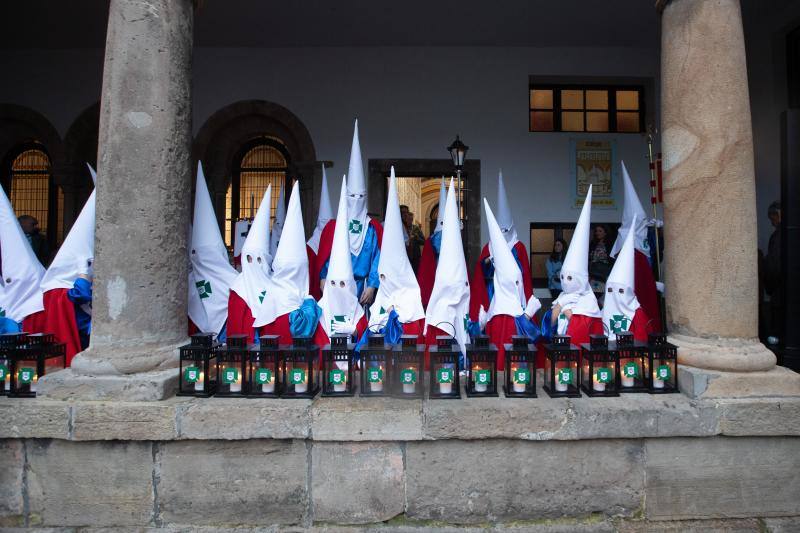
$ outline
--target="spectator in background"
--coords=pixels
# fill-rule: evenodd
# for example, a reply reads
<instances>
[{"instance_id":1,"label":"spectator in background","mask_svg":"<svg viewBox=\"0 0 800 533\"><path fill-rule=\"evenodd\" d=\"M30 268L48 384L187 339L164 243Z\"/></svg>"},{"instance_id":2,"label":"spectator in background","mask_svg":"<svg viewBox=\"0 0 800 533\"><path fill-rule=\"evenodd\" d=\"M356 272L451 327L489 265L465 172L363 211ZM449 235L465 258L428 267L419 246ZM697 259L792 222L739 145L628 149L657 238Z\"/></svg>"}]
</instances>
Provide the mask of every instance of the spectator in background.
<instances>
[{"instance_id":1,"label":"spectator in background","mask_svg":"<svg viewBox=\"0 0 800 533\"><path fill-rule=\"evenodd\" d=\"M781 268L781 203L776 201L769 206L767 215L774 229L769 239L767 253L764 261L765 267L764 283L765 291L770 297L769 308L769 322L767 330L769 344L777 344L782 336L780 322L782 301L783 283Z\"/></svg>"},{"instance_id":2,"label":"spectator in background","mask_svg":"<svg viewBox=\"0 0 800 533\"><path fill-rule=\"evenodd\" d=\"M589 268L590 286L601 304L604 296L605 288L605 282L613 266L613 260L610 255L611 248L613 243L608 239L608 233L605 225L596 225L593 230L593 237L589 247Z\"/></svg>"},{"instance_id":3,"label":"spectator in background","mask_svg":"<svg viewBox=\"0 0 800 533\"><path fill-rule=\"evenodd\" d=\"M413 270L416 274L418 270L421 256L421 248L425 242L425 238L419 226L413 223L414 219L414 214L409 209L407 205L401 205L400 209L407 254Z\"/></svg>"},{"instance_id":4,"label":"spectator in background","mask_svg":"<svg viewBox=\"0 0 800 533\"><path fill-rule=\"evenodd\" d=\"M567 242L563 239L557 238L554 243L552 252L546 261L546 267L548 279L548 287L551 293L553 299L558 297L562 290L560 279L561 268L567 249Z\"/></svg>"},{"instance_id":5,"label":"spectator in background","mask_svg":"<svg viewBox=\"0 0 800 533\"><path fill-rule=\"evenodd\" d=\"M30 215L22 215L18 217L20 225L37 258L42 265L47 266L50 259L50 248L45 235L40 232L39 223L37 219Z\"/></svg>"}]
</instances>

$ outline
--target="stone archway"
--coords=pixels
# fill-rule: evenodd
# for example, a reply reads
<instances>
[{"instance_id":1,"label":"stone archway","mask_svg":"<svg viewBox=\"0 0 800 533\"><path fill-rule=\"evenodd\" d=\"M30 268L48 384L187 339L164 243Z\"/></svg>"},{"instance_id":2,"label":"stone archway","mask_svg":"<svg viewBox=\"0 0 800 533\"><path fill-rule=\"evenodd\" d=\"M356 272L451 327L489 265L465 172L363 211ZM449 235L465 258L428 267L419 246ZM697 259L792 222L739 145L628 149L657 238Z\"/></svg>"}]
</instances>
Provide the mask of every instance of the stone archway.
<instances>
[{"instance_id":1,"label":"stone archway","mask_svg":"<svg viewBox=\"0 0 800 533\"><path fill-rule=\"evenodd\" d=\"M261 100L250 100L233 103L222 108L210 116L202 126L195 137L192 154L194 166L201 160L221 228L224 222L225 196L234 169L235 157L243 145L255 138L265 136L281 139L290 155L290 177L301 180L302 203L304 207L304 222L308 234L314 228L310 226L316 218L321 184L321 170L317 168L316 154L313 142L307 128L297 116L281 105Z\"/></svg>"}]
</instances>

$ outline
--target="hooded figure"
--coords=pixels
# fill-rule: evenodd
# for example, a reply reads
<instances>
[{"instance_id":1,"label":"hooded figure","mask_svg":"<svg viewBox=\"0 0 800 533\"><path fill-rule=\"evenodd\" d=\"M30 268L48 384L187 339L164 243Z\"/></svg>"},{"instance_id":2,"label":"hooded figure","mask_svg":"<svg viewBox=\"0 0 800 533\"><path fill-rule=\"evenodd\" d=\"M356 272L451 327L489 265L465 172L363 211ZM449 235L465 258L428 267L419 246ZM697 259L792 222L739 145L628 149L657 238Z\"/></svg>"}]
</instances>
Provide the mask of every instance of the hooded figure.
<instances>
[{"instance_id":1,"label":"hooded figure","mask_svg":"<svg viewBox=\"0 0 800 533\"><path fill-rule=\"evenodd\" d=\"M557 333L570 335L572 344L578 345L589 342L589 334L603 334L602 314L599 309L597 300L589 284L588 266L591 210L592 198L592 186L590 185L587 195L560 273L562 288L562 292L553 303L553 308L544 316L544 321L550 320Z\"/></svg>"},{"instance_id":2,"label":"hooded figure","mask_svg":"<svg viewBox=\"0 0 800 533\"><path fill-rule=\"evenodd\" d=\"M318 338L314 340L317 345L322 346L330 343L329 337L336 333L361 336L367 325L366 316L357 296L357 286L353 276L347 226L348 202L346 178L343 178L329 263L327 270L328 274L319 304L322 310L320 321L322 327L318 332Z\"/></svg>"},{"instance_id":3,"label":"hooded figure","mask_svg":"<svg viewBox=\"0 0 800 533\"><path fill-rule=\"evenodd\" d=\"M390 345L400 342L400 335L407 334L421 335L424 325L425 314L421 302L420 289L405 248L394 167L391 168L389 187L384 227L384 238L378 268L380 283L375 301L371 307L369 325L372 332L382 327Z\"/></svg>"},{"instance_id":4,"label":"hooded figure","mask_svg":"<svg viewBox=\"0 0 800 533\"><path fill-rule=\"evenodd\" d=\"M531 323L532 318L541 307L539 300L534 295L526 299L522 275L514 257L507 245L506 236L494 216L485 198L484 203L490 238L489 246L494 260L494 294L486 316L486 332L492 343L498 347L498 368L504 368L505 361L504 356L505 351L504 344L510 343L513 335L527 335L531 342L535 342L539 335L538 327Z\"/></svg>"},{"instance_id":5,"label":"hooded figure","mask_svg":"<svg viewBox=\"0 0 800 533\"><path fill-rule=\"evenodd\" d=\"M225 246L220 232L201 164L198 162L193 220L190 245L189 299L188 314L197 331L221 333L227 319L228 302L231 285L239 274L230 264Z\"/></svg>"},{"instance_id":6,"label":"hooded figure","mask_svg":"<svg viewBox=\"0 0 800 533\"><path fill-rule=\"evenodd\" d=\"M646 342L648 338L649 317L640 304L635 293L635 268L634 251L635 233L629 231L619 254L606 282L606 291L603 310L603 322L608 332L609 340L616 340L616 334L625 331L633 332L635 340ZM634 225L639 218L635 214L631 220Z\"/></svg>"},{"instance_id":7,"label":"hooded figure","mask_svg":"<svg viewBox=\"0 0 800 533\"><path fill-rule=\"evenodd\" d=\"M321 238L322 232L327 223L333 219L333 214L327 180L326 171L324 165L322 165L322 180L320 201L317 222L313 233L311 237L307 242L309 261L309 270L312 275L316 272L316 260ZM310 285L310 289L311 295L318 300L321 296L320 285L312 279Z\"/></svg>"},{"instance_id":8,"label":"hooded figure","mask_svg":"<svg viewBox=\"0 0 800 533\"><path fill-rule=\"evenodd\" d=\"M68 367L74 355L88 347L91 327L91 314L94 247L96 191L93 191L85 204L50 266L45 273L40 284L43 297L45 315L42 331L54 334L57 341L65 344L66 361Z\"/></svg>"},{"instance_id":9,"label":"hooded figure","mask_svg":"<svg viewBox=\"0 0 800 533\"><path fill-rule=\"evenodd\" d=\"M521 273L526 300L533 295L532 280L528 252L524 245L519 241L513 221L503 180L502 171L500 171L498 178L498 205L497 222L508 247L511 251ZM480 307L488 309L493 298L494 290L493 282L495 269L493 258L488 242L483 248L480 256L474 268L471 280L471 294L470 315L473 320L477 317Z\"/></svg>"},{"instance_id":10,"label":"hooded figure","mask_svg":"<svg viewBox=\"0 0 800 533\"><path fill-rule=\"evenodd\" d=\"M441 178L437 218L436 226L431 236L427 238L423 247L422 253L418 270L417 278L420 288L423 306L427 307L433 286L441 245L441 239L444 220L444 213L447 195L444 178Z\"/></svg>"},{"instance_id":11,"label":"hooded figure","mask_svg":"<svg viewBox=\"0 0 800 533\"><path fill-rule=\"evenodd\" d=\"M285 222L286 215L285 194L285 187L281 186L278 200L275 220L272 226L270 237L270 264L274 258L279 244Z\"/></svg>"},{"instance_id":12,"label":"hooded figure","mask_svg":"<svg viewBox=\"0 0 800 533\"><path fill-rule=\"evenodd\" d=\"M446 202L439 263L436 270L435 280L425 319L425 343L429 346L435 344L437 335L451 335L459 345L462 355L466 353L465 345L469 342L470 326L469 316L470 290L461 236L460 223L453 180L451 179ZM426 353L426 367L429 366L427 351Z\"/></svg>"},{"instance_id":13,"label":"hooded figure","mask_svg":"<svg viewBox=\"0 0 800 533\"><path fill-rule=\"evenodd\" d=\"M347 216L344 220L346 224L346 234L348 238L352 269L357 288L356 293L362 304L371 304L379 285L378 268L382 235L382 226L367 215L366 202L366 188L358 132L358 123L356 119L352 144L347 180L346 200ZM332 220L325 227L321 235L315 268L318 272L314 277L321 282L327 278L335 229L337 221ZM327 288L330 284L320 284Z\"/></svg>"},{"instance_id":14,"label":"hooded figure","mask_svg":"<svg viewBox=\"0 0 800 533\"><path fill-rule=\"evenodd\" d=\"M610 255L615 258L622 248L628 233L634 233L635 292L647 316L651 318L654 331L662 331L660 308L655 279L653 275L650 239L649 228L656 225L656 221L648 218L640 202L624 162L621 163L624 187L624 203L622 223Z\"/></svg>"},{"instance_id":15,"label":"hooded figure","mask_svg":"<svg viewBox=\"0 0 800 533\"><path fill-rule=\"evenodd\" d=\"M227 335L246 334L251 344L257 338L256 329L259 325L255 322L264 312L269 281L269 224L271 208L271 184L267 188L254 218L252 226L242 247L242 269L231 286L228 303Z\"/></svg>"},{"instance_id":16,"label":"hooded figure","mask_svg":"<svg viewBox=\"0 0 800 533\"><path fill-rule=\"evenodd\" d=\"M9 333L23 331L30 333L43 333L44 309L40 283L45 271L32 249L14 213L10 202L4 190L0 186L0 267L2 271L0 282L0 333Z\"/></svg>"}]
</instances>

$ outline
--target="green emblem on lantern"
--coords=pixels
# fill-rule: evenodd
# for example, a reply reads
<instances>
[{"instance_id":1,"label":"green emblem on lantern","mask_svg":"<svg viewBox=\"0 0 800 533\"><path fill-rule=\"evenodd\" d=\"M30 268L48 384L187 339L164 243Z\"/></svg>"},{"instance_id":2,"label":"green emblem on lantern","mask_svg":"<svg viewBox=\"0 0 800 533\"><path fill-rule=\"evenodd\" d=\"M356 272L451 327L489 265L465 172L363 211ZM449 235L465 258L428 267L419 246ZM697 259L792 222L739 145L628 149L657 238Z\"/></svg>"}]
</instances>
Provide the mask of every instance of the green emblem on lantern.
<instances>
[{"instance_id":1,"label":"green emblem on lantern","mask_svg":"<svg viewBox=\"0 0 800 533\"><path fill-rule=\"evenodd\" d=\"M359 234L361 233L363 229L363 225L359 220L355 219L354 219L349 222L348 228L349 232L355 234Z\"/></svg>"},{"instance_id":2,"label":"green emblem on lantern","mask_svg":"<svg viewBox=\"0 0 800 533\"><path fill-rule=\"evenodd\" d=\"M194 366L189 366L184 371L184 381L191 383L196 383L199 379L200 371L198 367Z\"/></svg>"},{"instance_id":3,"label":"green emblem on lantern","mask_svg":"<svg viewBox=\"0 0 800 533\"><path fill-rule=\"evenodd\" d=\"M402 384L413 384L417 382L417 376L416 372L412 369L405 369L401 371L400 379Z\"/></svg>"},{"instance_id":4,"label":"green emblem on lantern","mask_svg":"<svg viewBox=\"0 0 800 533\"><path fill-rule=\"evenodd\" d=\"M604 384L612 382L612 373L610 368L602 367L597 369L595 374L596 378L599 383L604 383Z\"/></svg>"},{"instance_id":5,"label":"green emblem on lantern","mask_svg":"<svg viewBox=\"0 0 800 533\"><path fill-rule=\"evenodd\" d=\"M19 369L17 376L17 381L21 384L32 384L35 373L34 369L25 367Z\"/></svg>"},{"instance_id":6,"label":"green emblem on lantern","mask_svg":"<svg viewBox=\"0 0 800 533\"><path fill-rule=\"evenodd\" d=\"M436 377L437 383L452 383L454 379L454 373L453 369L445 368L441 368L437 370Z\"/></svg>"},{"instance_id":7,"label":"green emblem on lantern","mask_svg":"<svg viewBox=\"0 0 800 533\"><path fill-rule=\"evenodd\" d=\"M482 369L474 372L475 382L479 384L487 384L491 383L491 378L490 371L486 369Z\"/></svg>"},{"instance_id":8,"label":"green emblem on lantern","mask_svg":"<svg viewBox=\"0 0 800 533\"><path fill-rule=\"evenodd\" d=\"M383 378L383 373L384 375L383 369L379 368L368 368L367 373L368 371L367 378L369 383L378 383L382 382Z\"/></svg>"},{"instance_id":9,"label":"green emblem on lantern","mask_svg":"<svg viewBox=\"0 0 800 533\"><path fill-rule=\"evenodd\" d=\"M329 381L334 384L342 384L346 382L346 375L344 371L340 369L334 369L329 372Z\"/></svg>"},{"instance_id":10,"label":"green emblem on lantern","mask_svg":"<svg viewBox=\"0 0 800 533\"><path fill-rule=\"evenodd\" d=\"M304 369L300 368L295 368L290 371L289 375L290 383L296 385L304 383L306 379L306 374Z\"/></svg>"},{"instance_id":11,"label":"green emblem on lantern","mask_svg":"<svg viewBox=\"0 0 800 533\"><path fill-rule=\"evenodd\" d=\"M623 376L630 378L635 378L639 377L639 369L637 364L633 362L629 362L623 366Z\"/></svg>"},{"instance_id":12,"label":"green emblem on lantern","mask_svg":"<svg viewBox=\"0 0 800 533\"><path fill-rule=\"evenodd\" d=\"M572 370L567 368L558 369L557 378L558 383L564 384L568 384L572 382Z\"/></svg>"},{"instance_id":13,"label":"green emblem on lantern","mask_svg":"<svg viewBox=\"0 0 800 533\"><path fill-rule=\"evenodd\" d=\"M224 369L222 373L222 379L223 383L228 384L232 384L238 381L239 373L237 368L228 367Z\"/></svg>"},{"instance_id":14,"label":"green emblem on lantern","mask_svg":"<svg viewBox=\"0 0 800 533\"><path fill-rule=\"evenodd\" d=\"M196 282L196 287L198 291L199 295L201 299L209 298L212 294L212 290L210 282L206 280L201 280Z\"/></svg>"},{"instance_id":15,"label":"green emblem on lantern","mask_svg":"<svg viewBox=\"0 0 800 533\"><path fill-rule=\"evenodd\" d=\"M263 290L259 295L259 303L263 303L263 301L266 295L267 290Z\"/></svg>"},{"instance_id":16,"label":"green emblem on lantern","mask_svg":"<svg viewBox=\"0 0 800 533\"><path fill-rule=\"evenodd\" d=\"M630 319L626 316L621 314L612 315L612 316L609 320L609 329L615 334L628 331L630 323Z\"/></svg>"},{"instance_id":17,"label":"green emblem on lantern","mask_svg":"<svg viewBox=\"0 0 800 533\"><path fill-rule=\"evenodd\" d=\"M519 368L514 370L513 377L514 382L520 384L526 384L530 383L531 375L527 368Z\"/></svg>"},{"instance_id":18,"label":"green emblem on lantern","mask_svg":"<svg viewBox=\"0 0 800 533\"><path fill-rule=\"evenodd\" d=\"M670 366L666 365L660 365L656 370L656 377L661 380L666 381L671 379L671 370Z\"/></svg>"},{"instance_id":19,"label":"green emblem on lantern","mask_svg":"<svg viewBox=\"0 0 800 533\"><path fill-rule=\"evenodd\" d=\"M271 370L266 368L258 368L255 373L255 379L256 383L261 385L266 384L272 382L273 374Z\"/></svg>"}]
</instances>

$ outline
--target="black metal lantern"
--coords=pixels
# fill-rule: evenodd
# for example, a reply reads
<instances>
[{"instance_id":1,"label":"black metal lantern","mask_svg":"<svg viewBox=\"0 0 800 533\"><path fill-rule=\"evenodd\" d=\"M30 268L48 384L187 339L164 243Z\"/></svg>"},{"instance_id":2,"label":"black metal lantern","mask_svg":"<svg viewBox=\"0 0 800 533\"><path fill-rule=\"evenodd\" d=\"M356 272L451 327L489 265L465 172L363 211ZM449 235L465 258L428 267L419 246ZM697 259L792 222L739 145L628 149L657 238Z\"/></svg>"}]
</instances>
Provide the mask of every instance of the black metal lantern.
<instances>
[{"instance_id":1,"label":"black metal lantern","mask_svg":"<svg viewBox=\"0 0 800 533\"><path fill-rule=\"evenodd\" d=\"M281 347L282 365L281 375L282 377L281 398L312 398L319 392L318 367L319 347L313 343L311 337L303 336L293 337L293 344Z\"/></svg>"},{"instance_id":2,"label":"black metal lantern","mask_svg":"<svg viewBox=\"0 0 800 533\"><path fill-rule=\"evenodd\" d=\"M247 376L249 375L249 361L248 336L244 334L229 335L224 346L220 347L217 351L217 374L219 379L215 396L222 397L241 397L247 394L248 390Z\"/></svg>"},{"instance_id":3,"label":"black metal lantern","mask_svg":"<svg viewBox=\"0 0 800 533\"><path fill-rule=\"evenodd\" d=\"M543 389L552 397L580 397L580 378L578 372L578 366L580 353L577 347L571 344L571 336L563 335L553 335L551 343L545 346L546 357Z\"/></svg>"},{"instance_id":4,"label":"black metal lantern","mask_svg":"<svg viewBox=\"0 0 800 533\"><path fill-rule=\"evenodd\" d=\"M246 380L248 384L248 397L278 397L280 393L280 360L279 335L265 335L260 337L257 349L251 349L249 356L249 374Z\"/></svg>"},{"instance_id":5,"label":"black metal lantern","mask_svg":"<svg viewBox=\"0 0 800 533\"><path fill-rule=\"evenodd\" d=\"M446 335L436 337L437 344L429 349L430 365L429 398L434 399L460 399L459 361L460 347L455 343L455 339Z\"/></svg>"},{"instance_id":6,"label":"black metal lantern","mask_svg":"<svg viewBox=\"0 0 800 533\"><path fill-rule=\"evenodd\" d=\"M12 355L10 373L10 384L9 397L36 397L38 380L49 373L64 369L66 365L66 352L64 343L57 343L53 334L36 333L27 335L22 333L17 339L17 348Z\"/></svg>"},{"instance_id":7,"label":"black metal lantern","mask_svg":"<svg viewBox=\"0 0 800 533\"><path fill-rule=\"evenodd\" d=\"M531 398L536 397L536 391L535 346L529 342L529 337L514 335L510 344L505 344L505 380L504 391L507 398Z\"/></svg>"},{"instance_id":8,"label":"black metal lantern","mask_svg":"<svg viewBox=\"0 0 800 533\"><path fill-rule=\"evenodd\" d=\"M353 396L356 390L355 377L354 344L349 342L351 336L344 334L336 334L330 337L330 343L323 348L322 353L323 362L322 391L322 396Z\"/></svg>"},{"instance_id":9,"label":"black metal lantern","mask_svg":"<svg viewBox=\"0 0 800 533\"><path fill-rule=\"evenodd\" d=\"M25 335L24 333L6 333L0 335L0 374L3 384L0 388L0 394L4 395L8 395L11 389L12 369L14 365L14 356L20 348Z\"/></svg>"},{"instance_id":10,"label":"black metal lantern","mask_svg":"<svg viewBox=\"0 0 800 533\"><path fill-rule=\"evenodd\" d=\"M466 393L468 397L479 397L498 396L497 387L497 358L498 354L497 347L489 342L489 335L476 335L467 347L467 374Z\"/></svg>"},{"instance_id":11,"label":"black metal lantern","mask_svg":"<svg viewBox=\"0 0 800 533\"><path fill-rule=\"evenodd\" d=\"M463 167L465 158L469 147L464 144L460 139L458 134L453 142L447 149L450 152L453 163L457 170L461 170Z\"/></svg>"},{"instance_id":12,"label":"black metal lantern","mask_svg":"<svg viewBox=\"0 0 800 533\"><path fill-rule=\"evenodd\" d=\"M648 375L649 381L649 393L654 394L675 393L679 392L677 370L677 347L667 341L666 335L662 333L650 333L648 337L647 354L648 352L648 368L645 369Z\"/></svg>"},{"instance_id":13,"label":"black metal lantern","mask_svg":"<svg viewBox=\"0 0 800 533\"><path fill-rule=\"evenodd\" d=\"M590 397L598 396L607 397L619 396L617 384L617 378L619 370L619 365L616 351L610 350L607 335L590 335L590 342L581 345L581 388Z\"/></svg>"},{"instance_id":14,"label":"black metal lantern","mask_svg":"<svg viewBox=\"0 0 800 533\"><path fill-rule=\"evenodd\" d=\"M385 336L381 334L371 334L366 345L360 350L361 360L360 396L384 396L390 393L391 376L393 371L391 361L392 347L385 344Z\"/></svg>"},{"instance_id":15,"label":"black metal lantern","mask_svg":"<svg viewBox=\"0 0 800 533\"><path fill-rule=\"evenodd\" d=\"M648 391L647 370L649 366L647 358L647 348L645 344L635 341L632 332L622 332L616 334L616 340L609 343L609 348L617 352L618 356L618 382L619 392L627 392L640 393Z\"/></svg>"},{"instance_id":16,"label":"black metal lantern","mask_svg":"<svg viewBox=\"0 0 800 533\"><path fill-rule=\"evenodd\" d=\"M400 344L393 347L393 353L390 377L390 382L392 386L392 395L398 398L423 398L424 389L424 356L425 346L417 343L418 335L402 335Z\"/></svg>"},{"instance_id":17,"label":"black metal lantern","mask_svg":"<svg viewBox=\"0 0 800 533\"><path fill-rule=\"evenodd\" d=\"M221 344L215 340L213 333L206 332L194 334L190 337L190 343L180 347L180 377L178 396L210 397L216 392L217 382L217 373L216 354Z\"/></svg>"}]
</instances>

